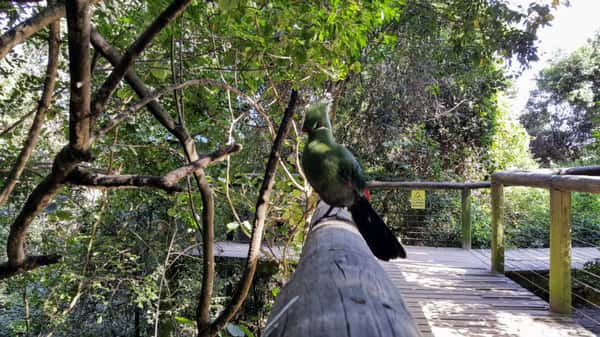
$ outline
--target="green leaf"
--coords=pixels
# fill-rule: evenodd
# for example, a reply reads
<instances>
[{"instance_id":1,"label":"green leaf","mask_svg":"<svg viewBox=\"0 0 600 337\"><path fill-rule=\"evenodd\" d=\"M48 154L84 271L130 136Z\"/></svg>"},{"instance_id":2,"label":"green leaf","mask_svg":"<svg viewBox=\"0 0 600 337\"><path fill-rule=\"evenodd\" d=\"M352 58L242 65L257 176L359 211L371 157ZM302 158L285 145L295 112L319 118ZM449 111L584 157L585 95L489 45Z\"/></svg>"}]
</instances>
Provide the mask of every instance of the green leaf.
<instances>
[{"instance_id":1,"label":"green leaf","mask_svg":"<svg viewBox=\"0 0 600 337\"><path fill-rule=\"evenodd\" d=\"M184 193L181 193L176 196L177 203L182 204L187 203L188 199L188 195Z\"/></svg>"},{"instance_id":2,"label":"green leaf","mask_svg":"<svg viewBox=\"0 0 600 337\"><path fill-rule=\"evenodd\" d=\"M73 218L73 214L71 212L63 210L57 210L54 215L60 220L63 221L70 220Z\"/></svg>"},{"instance_id":3,"label":"green leaf","mask_svg":"<svg viewBox=\"0 0 600 337\"><path fill-rule=\"evenodd\" d=\"M274 297L277 297L280 292L280 288L278 287L276 287L272 289L271 292Z\"/></svg>"},{"instance_id":4,"label":"green leaf","mask_svg":"<svg viewBox=\"0 0 600 337\"><path fill-rule=\"evenodd\" d=\"M218 3L219 8L226 12L236 8L238 7L238 0L219 0Z\"/></svg>"},{"instance_id":5,"label":"green leaf","mask_svg":"<svg viewBox=\"0 0 600 337\"><path fill-rule=\"evenodd\" d=\"M175 319L178 323L184 324L186 325L195 326L196 324L196 322L188 318L180 316L176 316Z\"/></svg>"},{"instance_id":6,"label":"green leaf","mask_svg":"<svg viewBox=\"0 0 600 337\"><path fill-rule=\"evenodd\" d=\"M240 328L244 333L246 337L255 337L254 333L249 330L247 326L243 325L239 325Z\"/></svg>"},{"instance_id":7,"label":"green leaf","mask_svg":"<svg viewBox=\"0 0 600 337\"><path fill-rule=\"evenodd\" d=\"M173 217L177 214L177 210L174 208L169 208L167 211L167 215L171 217Z\"/></svg>"},{"instance_id":8,"label":"green leaf","mask_svg":"<svg viewBox=\"0 0 600 337\"><path fill-rule=\"evenodd\" d=\"M130 97L130 92L126 89L120 88L122 89L118 89L115 94L117 97L123 100L125 100L129 95Z\"/></svg>"},{"instance_id":9,"label":"green leaf","mask_svg":"<svg viewBox=\"0 0 600 337\"><path fill-rule=\"evenodd\" d=\"M239 223L234 221L235 222L231 222L226 225L227 231L230 232L235 230L239 227Z\"/></svg>"},{"instance_id":10,"label":"green leaf","mask_svg":"<svg viewBox=\"0 0 600 337\"><path fill-rule=\"evenodd\" d=\"M152 76L160 80L166 80L169 75L169 71L166 69L164 69L164 64L158 63L153 63L150 69L150 72Z\"/></svg>"}]
</instances>

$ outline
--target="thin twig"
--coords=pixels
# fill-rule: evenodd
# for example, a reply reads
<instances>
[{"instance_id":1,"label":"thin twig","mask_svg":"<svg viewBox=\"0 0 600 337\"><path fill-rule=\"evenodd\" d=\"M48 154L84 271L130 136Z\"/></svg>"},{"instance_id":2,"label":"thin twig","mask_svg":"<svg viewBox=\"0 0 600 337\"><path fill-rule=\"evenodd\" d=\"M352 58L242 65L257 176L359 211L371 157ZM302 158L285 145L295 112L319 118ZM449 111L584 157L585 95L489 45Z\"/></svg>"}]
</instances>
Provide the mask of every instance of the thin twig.
<instances>
[{"instance_id":1,"label":"thin twig","mask_svg":"<svg viewBox=\"0 0 600 337\"><path fill-rule=\"evenodd\" d=\"M5 130L0 131L0 138L4 136L13 130L21 124L31 116L37 111L37 107L36 109L33 109L24 115L15 122L4 129Z\"/></svg>"},{"instance_id":2,"label":"thin twig","mask_svg":"<svg viewBox=\"0 0 600 337\"><path fill-rule=\"evenodd\" d=\"M196 314L197 322L203 322L208 323L210 305L215 274L214 267L214 204L211 189L203 170L194 171L194 178L202 197L202 230L197 231L197 240L202 242L203 275L200 293L198 297L198 305ZM164 108L156 101L151 100L147 105L150 112L171 134L175 136L181 145L187 160L192 161L197 160L198 156L193 138L185 128L177 124ZM107 43L97 31L92 31L92 44L114 65L121 62L121 57L115 49ZM135 75L132 70L125 74L125 78L139 97L148 97L151 93L141 79Z\"/></svg>"},{"instance_id":3,"label":"thin twig","mask_svg":"<svg viewBox=\"0 0 600 337\"><path fill-rule=\"evenodd\" d=\"M165 275L167 270L169 267L169 261L171 254L173 245L177 232L177 226L175 226L173 235L172 235L162 269L161 278L158 291L156 308L155 315L154 333L154 337L159 337L158 332L160 312L160 306L162 290L163 286L166 281Z\"/></svg>"},{"instance_id":4,"label":"thin twig","mask_svg":"<svg viewBox=\"0 0 600 337\"><path fill-rule=\"evenodd\" d=\"M157 90L147 95L138 102L130 107L125 111L118 114L112 119L92 137L91 143L92 142L108 133L115 127L124 121L130 118L138 111L153 102L156 102L161 97L173 91L193 86L213 86L228 90L243 98L251 104L255 109L264 119L272 135L276 134L275 133L273 126L260 104L237 88L225 83L208 79L193 79L195 80L190 80Z\"/></svg>"}]
</instances>

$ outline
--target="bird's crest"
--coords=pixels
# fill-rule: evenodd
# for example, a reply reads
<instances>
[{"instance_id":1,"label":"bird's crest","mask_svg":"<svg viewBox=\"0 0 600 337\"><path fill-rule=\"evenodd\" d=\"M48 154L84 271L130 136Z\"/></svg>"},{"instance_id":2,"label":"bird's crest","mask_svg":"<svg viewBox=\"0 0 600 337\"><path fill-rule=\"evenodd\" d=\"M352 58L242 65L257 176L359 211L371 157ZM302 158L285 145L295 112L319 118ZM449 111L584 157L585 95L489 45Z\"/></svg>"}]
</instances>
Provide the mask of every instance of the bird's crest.
<instances>
[{"instance_id":1,"label":"bird's crest","mask_svg":"<svg viewBox=\"0 0 600 337\"><path fill-rule=\"evenodd\" d=\"M305 110L305 119L302 130L306 132L310 132L320 128L325 128L332 129L331 124L328 116L330 109L330 103L325 100L321 100L316 102L309 105Z\"/></svg>"}]
</instances>

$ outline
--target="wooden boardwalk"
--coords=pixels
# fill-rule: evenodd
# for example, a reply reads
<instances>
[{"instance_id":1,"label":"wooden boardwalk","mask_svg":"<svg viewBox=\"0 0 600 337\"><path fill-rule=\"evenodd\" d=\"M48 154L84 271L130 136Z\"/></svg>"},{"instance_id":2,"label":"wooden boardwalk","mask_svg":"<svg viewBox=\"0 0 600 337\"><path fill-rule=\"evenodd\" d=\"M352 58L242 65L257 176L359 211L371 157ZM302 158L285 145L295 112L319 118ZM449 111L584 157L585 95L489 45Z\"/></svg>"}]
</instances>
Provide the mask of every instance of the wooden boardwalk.
<instances>
[{"instance_id":1,"label":"wooden boardwalk","mask_svg":"<svg viewBox=\"0 0 600 337\"><path fill-rule=\"evenodd\" d=\"M545 248L530 248L526 249L513 249L505 251L505 271L529 271L533 270L538 271L549 270L549 249ZM247 258L248 244L246 243L225 241L223 242L217 242L215 246L215 255L220 257L239 258ZM578 247L572 249L572 268L577 269L581 269L586 262L595 261L600 261L600 248L588 247L582 248ZM282 255L282 249L278 247L270 247L264 246L261 250L260 257L263 259L275 258L280 259ZM469 252L482 263L489 267L490 255L490 249L474 249ZM299 253L288 250L288 258L293 259L297 259ZM417 252L423 249L431 249L426 247L408 246L411 251ZM430 248L436 251L447 249L453 251L455 248Z\"/></svg>"},{"instance_id":2,"label":"wooden boardwalk","mask_svg":"<svg viewBox=\"0 0 600 337\"><path fill-rule=\"evenodd\" d=\"M597 336L575 323L570 317L550 313L546 302L503 275L490 272L489 250L466 250L458 248L442 248L407 246L408 258L381 263L394 284L399 290L424 337L450 337L521 336L534 337L585 336L590 337ZM548 270L548 249L519 249L506 251L506 270ZM248 247L247 243L219 242L214 250L217 256L236 258L246 258ZM600 259L600 250L593 248L574 248L572 262L574 268L581 268L584 262ZM281 250L263 247L261 257L267 259L273 255L280 258ZM297 255L292 253L290 259L297 259Z\"/></svg>"},{"instance_id":3,"label":"wooden boardwalk","mask_svg":"<svg viewBox=\"0 0 600 337\"><path fill-rule=\"evenodd\" d=\"M479 252L453 248L408 247L408 259L381 263L393 282L398 288L424 336L442 336L446 337L473 336L529 336L533 337L576 336L596 336L577 324L569 317L549 313L548 304L503 275L491 273L489 264L483 261Z\"/></svg>"},{"instance_id":4,"label":"wooden boardwalk","mask_svg":"<svg viewBox=\"0 0 600 337\"><path fill-rule=\"evenodd\" d=\"M528 248L524 249L510 249L505 251L505 271L538 271L549 270L549 259L550 253L548 248ZM585 263L591 261L600 261L600 249L593 247L574 247L572 250L571 265L573 269L582 269ZM471 251L485 263L489 264L491 254L489 249L475 249Z\"/></svg>"}]
</instances>

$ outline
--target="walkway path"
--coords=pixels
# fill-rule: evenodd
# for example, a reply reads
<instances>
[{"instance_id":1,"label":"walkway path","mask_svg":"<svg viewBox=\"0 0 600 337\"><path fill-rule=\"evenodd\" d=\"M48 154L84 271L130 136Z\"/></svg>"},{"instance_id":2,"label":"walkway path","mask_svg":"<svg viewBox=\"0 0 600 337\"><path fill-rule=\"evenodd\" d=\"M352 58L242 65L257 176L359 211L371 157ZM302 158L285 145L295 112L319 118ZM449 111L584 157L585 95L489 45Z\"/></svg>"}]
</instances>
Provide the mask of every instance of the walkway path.
<instances>
[{"instance_id":1,"label":"walkway path","mask_svg":"<svg viewBox=\"0 0 600 337\"><path fill-rule=\"evenodd\" d=\"M491 273L489 266L476 252L454 248L408 247L408 259L382 263L389 276L399 289L425 337L432 336L456 337L463 336L529 336L533 337L584 336L593 337L595 335L578 325L569 317L553 314L549 312L547 303L503 275Z\"/></svg>"}]
</instances>

